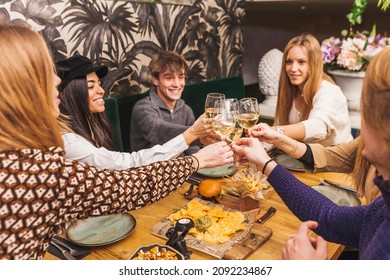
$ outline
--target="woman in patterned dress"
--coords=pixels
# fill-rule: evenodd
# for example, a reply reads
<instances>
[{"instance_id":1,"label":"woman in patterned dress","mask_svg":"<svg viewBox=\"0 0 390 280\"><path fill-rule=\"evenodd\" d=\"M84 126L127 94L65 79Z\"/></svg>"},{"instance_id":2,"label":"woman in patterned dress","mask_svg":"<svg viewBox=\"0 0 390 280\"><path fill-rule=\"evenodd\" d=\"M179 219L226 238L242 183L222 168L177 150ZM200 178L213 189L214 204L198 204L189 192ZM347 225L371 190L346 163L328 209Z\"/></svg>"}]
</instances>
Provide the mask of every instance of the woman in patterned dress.
<instances>
[{"instance_id":1,"label":"woman in patterned dress","mask_svg":"<svg viewBox=\"0 0 390 280\"><path fill-rule=\"evenodd\" d=\"M233 161L233 153L225 142L220 142L207 146L192 156L154 163L146 166L119 171L101 170L83 163L65 159L60 126L57 120L59 100L57 87L61 81L54 73L54 65L45 42L39 34L25 27L8 25L0 25L0 96L1 100L0 105L0 259L39 259L43 257L54 234L61 232L67 222L88 217L134 210L154 202L170 194L182 185L187 177L201 168L222 165Z\"/></svg>"}]
</instances>

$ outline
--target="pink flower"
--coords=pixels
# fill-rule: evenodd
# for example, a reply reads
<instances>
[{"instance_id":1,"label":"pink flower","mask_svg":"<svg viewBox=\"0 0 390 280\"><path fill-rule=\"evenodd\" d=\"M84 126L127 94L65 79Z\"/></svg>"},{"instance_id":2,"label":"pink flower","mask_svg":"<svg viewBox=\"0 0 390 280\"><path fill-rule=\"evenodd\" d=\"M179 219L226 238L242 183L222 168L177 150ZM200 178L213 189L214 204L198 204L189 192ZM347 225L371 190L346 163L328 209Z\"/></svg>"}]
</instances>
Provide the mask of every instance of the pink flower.
<instances>
[{"instance_id":1,"label":"pink flower","mask_svg":"<svg viewBox=\"0 0 390 280\"><path fill-rule=\"evenodd\" d=\"M323 59L325 63L330 63L335 60L336 56L340 51L340 45L339 47L340 41L340 39L339 38L331 37L330 38L323 41L321 47L321 48L323 55Z\"/></svg>"},{"instance_id":2,"label":"pink flower","mask_svg":"<svg viewBox=\"0 0 390 280\"><path fill-rule=\"evenodd\" d=\"M368 37L365 33L359 32L352 33L348 36L341 39L333 37L324 40L321 45L321 49L323 54L323 59L326 67L330 67L334 68L343 69L347 71L365 71L370 60L386 46L390 45L390 38L379 35L380 34Z\"/></svg>"}]
</instances>

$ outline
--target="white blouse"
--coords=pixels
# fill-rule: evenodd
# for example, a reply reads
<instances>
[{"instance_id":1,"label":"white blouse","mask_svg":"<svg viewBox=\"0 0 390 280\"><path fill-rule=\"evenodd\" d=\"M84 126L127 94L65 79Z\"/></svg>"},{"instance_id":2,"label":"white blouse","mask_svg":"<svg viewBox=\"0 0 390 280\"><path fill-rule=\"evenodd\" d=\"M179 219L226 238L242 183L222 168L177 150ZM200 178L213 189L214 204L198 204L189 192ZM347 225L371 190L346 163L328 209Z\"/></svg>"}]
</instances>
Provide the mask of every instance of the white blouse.
<instances>
[{"instance_id":1,"label":"white blouse","mask_svg":"<svg viewBox=\"0 0 390 280\"><path fill-rule=\"evenodd\" d=\"M179 155L186 150L188 146L182 134L181 134L162 145L156 145L151 148L130 153L113 151L108 150L104 147L98 148L80 135L73 133L67 133L62 135L64 143L64 148L67 158L80 161L99 168L104 169L119 170L142 166L158 161L168 160Z\"/></svg>"},{"instance_id":2,"label":"white blouse","mask_svg":"<svg viewBox=\"0 0 390 280\"><path fill-rule=\"evenodd\" d=\"M352 140L351 127L349 116L347 101L339 86L338 86L327 81L322 81L319 89L313 99L313 107L309 114L308 119L301 122L305 128L305 136L304 141L310 143L319 143L325 146L348 142ZM289 115L289 121L291 124L300 122L301 116L299 111L296 108L294 102Z\"/></svg>"}]
</instances>

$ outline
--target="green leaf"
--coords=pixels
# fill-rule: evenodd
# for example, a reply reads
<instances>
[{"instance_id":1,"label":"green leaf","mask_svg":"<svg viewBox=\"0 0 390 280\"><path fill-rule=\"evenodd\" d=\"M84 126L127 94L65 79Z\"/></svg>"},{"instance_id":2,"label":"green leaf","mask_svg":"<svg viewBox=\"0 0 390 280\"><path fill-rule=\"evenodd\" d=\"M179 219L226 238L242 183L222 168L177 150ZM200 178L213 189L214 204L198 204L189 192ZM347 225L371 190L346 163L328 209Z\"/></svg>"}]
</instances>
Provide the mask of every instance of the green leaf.
<instances>
[{"instance_id":1,"label":"green leaf","mask_svg":"<svg viewBox=\"0 0 390 280\"><path fill-rule=\"evenodd\" d=\"M362 22L362 15L367 6L367 0L355 0L353 4L353 6L350 12L346 16L351 25L353 26L357 24L361 24ZM390 0L386 0L386 1L390 1Z\"/></svg>"},{"instance_id":2,"label":"green leaf","mask_svg":"<svg viewBox=\"0 0 390 280\"><path fill-rule=\"evenodd\" d=\"M376 34L376 24L374 24L370 33L369 37L375 36Z\"/></svg>"},{"instance_id":3,"label":"green leaf","mask_svg":"<svg viewBox=\"0 0 390 280\"><path fill-rule=\"evenodd\" d=\"M384 12L389 8L390 4L390 0L378 0L378 5L376 6L381 8L380 9Z\"/></svg>"}]
</instances>

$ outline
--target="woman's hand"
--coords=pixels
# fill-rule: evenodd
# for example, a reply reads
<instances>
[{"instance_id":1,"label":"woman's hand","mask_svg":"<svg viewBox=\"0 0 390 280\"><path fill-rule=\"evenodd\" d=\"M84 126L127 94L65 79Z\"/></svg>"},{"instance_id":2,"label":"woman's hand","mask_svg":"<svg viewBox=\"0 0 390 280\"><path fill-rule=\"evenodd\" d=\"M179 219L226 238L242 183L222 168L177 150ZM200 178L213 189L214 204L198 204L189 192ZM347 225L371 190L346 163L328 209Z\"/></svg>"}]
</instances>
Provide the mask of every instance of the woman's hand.
<instances>
[{"instance_id":1,"label":"woman's hand","mask_svg":"<svg viewBox=\"0 0 390 280\"><path fill-rule=\"evenodd\" d=\"M217 134L213 133L208 136L204 137L203 137L199 139L200 141L203 145L207 145L217 142L221 141L221 136L220 136Z\"/></svg>"},{"instance_id":2,"label":"woman's hand","mask_svg":"<svg viewBox=\"0 0 390 280\"><path fill-rule=\"evenodd\" d=\"M213 144L208 145L203 148L193 155L198 159L199 163L199 169L219 166L233 162L233 152L229 146L225 141L221 141Z\"/></svg>"},{"instance_id":3,"label":"woman's hand","mask_svg":"<svg viewBox=\"0 0 390 280\"><path fill-rule=\"evenodd\" d=\"M274 144L274 140L280 135L274 129L267 124L265 123L260 123L248 130L248 136L258 138L260 141L265 142L270 144Z\"/></svg>"},{"instance_id":4,"label":"woman's hand","mask_svg":"<svg viewBox=\"0 0 390 280\"><path fill-rule=\"evenodd\" d=\"M309 236L309 230L314 229L318 227L318 223L314 221L305 221L299 226L297 234L286 242L286 244L282 251L282 259L287 260L311 260L309 259L318 260L327 260L327 242L320 236L316 237L316 238Z\"/></svg>"},{"instance_id":5,"label":"woman's hand","mask_svg":"<svg viewBox=\"0 0 390 280\"><path fill-rule=\"evenodd\" d=\"M231 144L233 151L237 153L236 161L242 162L247 161L251 162L257 165L259 170L261 171L264 165L270 158L269 156L257 138L241 138Z\"/></svg>"}]
</instances>

